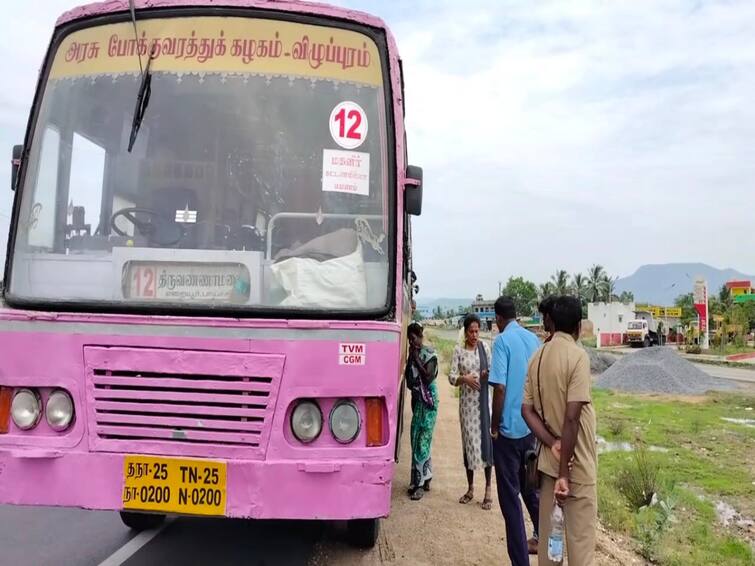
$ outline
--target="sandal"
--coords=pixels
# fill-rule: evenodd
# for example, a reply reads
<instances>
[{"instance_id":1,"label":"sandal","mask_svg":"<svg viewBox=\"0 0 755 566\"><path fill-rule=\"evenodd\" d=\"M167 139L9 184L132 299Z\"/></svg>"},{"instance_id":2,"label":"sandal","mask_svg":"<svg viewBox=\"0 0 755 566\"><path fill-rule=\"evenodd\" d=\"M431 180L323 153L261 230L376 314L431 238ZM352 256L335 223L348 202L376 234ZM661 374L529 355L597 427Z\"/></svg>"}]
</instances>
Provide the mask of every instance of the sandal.
<instances>
[{"instance_id":1,"label":"sandal","mask_svg":"<svg viewBox=\"0 0 755 566\"><path fill-rule=\"evenodd\" d=\"M461 504L467 504L474 499L474 494L472 490L468 490L459 500L460 505Z\"/></svg>"},{"instance_id":2,"label":"sandal","mask_svg":"<svg viewBox=\"0 0 755 566\"><path fill-rule=\"evenodd\" d=\"M430 488L431 480L427 480L423 485L423 487L424 491L429 492L430 490Z\"/></svg>"},{"instance_id":3,"label":"sandal","mask_svg":"<svg viewBox=\"0 0 755 566\"><path fill-rule=\"evenodd\" d=\"M491 510L492 508L492 498L488 497L487 497L485 498L484 498L481 504L482 509L485 510Z\"/></svg>"},{"instance_id":4,"label":"sandal","mask_svg":"<svg viewBox=\"0 0 755 566\"><path fill-rule=\"evenodd\" d=\"M411 496L410 499L414 501L418 501L422 499L424 495L424 490L422 487L418 487Z\"/></svg>"}]
</instances>

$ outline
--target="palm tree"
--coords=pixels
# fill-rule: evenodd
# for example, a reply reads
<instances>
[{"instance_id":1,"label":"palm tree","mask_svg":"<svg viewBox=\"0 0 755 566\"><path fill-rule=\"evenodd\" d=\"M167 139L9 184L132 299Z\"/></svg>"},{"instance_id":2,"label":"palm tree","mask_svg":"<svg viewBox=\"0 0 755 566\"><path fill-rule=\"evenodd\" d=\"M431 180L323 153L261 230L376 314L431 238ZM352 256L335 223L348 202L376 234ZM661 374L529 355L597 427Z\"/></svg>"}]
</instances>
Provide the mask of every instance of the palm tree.
<instances>
[{"instance_id":1,"label":"palm tree","mask_svg":"<svg viewBox=\"0 0 755 566\"><path fill-rule=\"evenodd\" d=\"M604 269L601 265L595 264L588 271L587 280L586 295L590 302L598 302L604 294L606 273Z\"/></svg>"},{"instance_id":2,"label":"palm tree","mask_svg":"<svg viewBox=\"0 0 755 566\"><path fill-rule=\"evenodd\" d=\"M568 273L564 270L558 270L551 278L551 282L553 289L554 293L558 295L566 295L569 291L569 282Z\"/></svg>"},{"instance_id":3,"label":"palm tree","mask_svg":"<svg viewBox=\"0 0 755 566\"><path fill-rule=\"evenodd\" d=\"M543 301L542 300L547 297L555 294L554 286L551 282L547 282L540 285L538 289L539 300Z\"/></svg>"},{"instance_id":4,"label":"palm tree","mask_svg":"<svg viewBox=\"0 0 755 566\"><path fill-rule=\"evenodd\" d=\"M603 300L606 302L610 302L614 299L615 295L614 293L615 289L615 285L618 280L618 278L611 277L606 274L603 279Z\"/></svg>"},{"instance_id":5,"label":"palm tree","mask_svg":"<svg viewBox=\"0 0 755 566\"><path fill-rule=\"evenodd\" d=\"M584 299L586 291L587 283L587 278L581 273L575 273L572 278L572 289L577 298Z\"/></svg>"}]
</instances>

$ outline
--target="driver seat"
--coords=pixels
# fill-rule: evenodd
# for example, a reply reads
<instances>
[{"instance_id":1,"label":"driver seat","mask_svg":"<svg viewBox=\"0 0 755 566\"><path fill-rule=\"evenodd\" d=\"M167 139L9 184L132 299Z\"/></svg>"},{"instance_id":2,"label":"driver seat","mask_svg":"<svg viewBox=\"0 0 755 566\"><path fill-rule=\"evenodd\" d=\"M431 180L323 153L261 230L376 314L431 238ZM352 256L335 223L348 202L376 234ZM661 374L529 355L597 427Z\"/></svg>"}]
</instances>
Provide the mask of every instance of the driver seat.
<instances>
[{"instance_id":1,"label":"driver seat","mask_svg":"<svg viewBox=\"0 0 755 566\"><path fill-rule=\"evenodd\" d=\"M176 246L182 248L198 248L198 236L197 223L202 220L199 208L199 200L195 191L191 189L174 187L167 187L153 190L151 197L150 208L161 215L165 220L162 230L171 231L175 230L176 224L183 228L186 234ZM194 220L186 222L175 222L185 213L185 220ZM155 229L161 231L160 224Z\"/></svg>"}]
</instances>

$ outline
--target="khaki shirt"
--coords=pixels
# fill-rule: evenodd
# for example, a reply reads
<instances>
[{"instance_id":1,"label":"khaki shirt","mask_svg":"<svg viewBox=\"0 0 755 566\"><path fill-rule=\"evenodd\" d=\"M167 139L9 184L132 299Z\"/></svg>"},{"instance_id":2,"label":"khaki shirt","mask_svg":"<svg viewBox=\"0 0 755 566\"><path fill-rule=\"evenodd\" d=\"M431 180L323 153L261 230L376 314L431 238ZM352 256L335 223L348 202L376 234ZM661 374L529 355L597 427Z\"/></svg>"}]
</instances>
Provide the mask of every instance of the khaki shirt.
<instances>
[{"instance_id":1,"label":"khaki shirt","mask_svg":"<svg viewBox=\"0 0 755 566\"><path fill-rule=\"evenodd\" d=\"M583 402L574 455L575 459L570 478L573 482L588 485L595 485L597 477L596 423L596 418L591 396L591 377L589 356L574 340L571 336L558 331L551 341L543 345L530 360L523 401L524 405L532 405L541 417L552 434L558 438L561 437L567 402ZM559 474L559 465L549 449L544 446L540 452L538 467L540 471L556 479ZM538 388L538 365L540 365L540 382Z\"/></svg>"}]
</instances>

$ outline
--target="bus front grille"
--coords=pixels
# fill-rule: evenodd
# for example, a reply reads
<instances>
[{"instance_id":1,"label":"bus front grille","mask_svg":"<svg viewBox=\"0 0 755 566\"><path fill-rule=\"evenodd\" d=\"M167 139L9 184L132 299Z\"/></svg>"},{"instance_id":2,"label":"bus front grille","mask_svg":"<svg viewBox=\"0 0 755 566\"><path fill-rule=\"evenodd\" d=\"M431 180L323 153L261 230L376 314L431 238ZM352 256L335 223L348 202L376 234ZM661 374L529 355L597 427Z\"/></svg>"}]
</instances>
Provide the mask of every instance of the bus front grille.
<instances>
[{"instance_id":1,"label":"bus front grille","mask_svg":"<svg viewBox=\"0 0 755 566\"><path fill-rule=\"evenodd\" d=\"M190 455L241 454L250 457L264 454L283 365L283 356L278 355L125 348L85 348L87 371L87 396L90 427L90 446L97 450L108 451Z\"/></svg>"}]
</instances>

